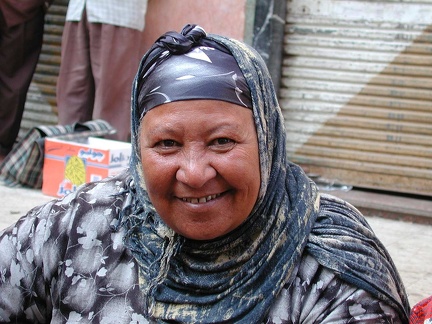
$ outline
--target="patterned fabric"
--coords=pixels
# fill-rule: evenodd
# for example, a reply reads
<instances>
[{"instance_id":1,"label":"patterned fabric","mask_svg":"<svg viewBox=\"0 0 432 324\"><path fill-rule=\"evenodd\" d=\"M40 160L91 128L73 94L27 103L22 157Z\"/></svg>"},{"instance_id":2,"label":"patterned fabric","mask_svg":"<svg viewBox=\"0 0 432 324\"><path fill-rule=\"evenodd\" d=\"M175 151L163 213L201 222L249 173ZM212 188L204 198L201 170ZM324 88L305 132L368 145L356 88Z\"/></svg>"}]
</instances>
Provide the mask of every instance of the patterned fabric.
<instances>
[{"instance_id":1,"label":"patterned fabric","mask_svg":"<svg viewBox=\"0 0 432 324\"><path fill-rule=\"evenodd\" d=\"M406 317L409 313L409 306L406 294L401 279L391 258L383 244L379 241L366 221L354 207L337 198L326 195L322 195L326 202L322 201L319 215L310 234L306 249L318 262L336 273L344 280L368 292L387 303Z\"/></svg>"},{"instance_id":2,"label":"patterned fabric","mask_svg":"<svg viewBox=\"0 0 432 324\"><path fill-rule=\"evenodd\" d=\"M66 21L80 21L84 10L86 10L88 21L92 23L100 23L135 29L141 31L143 31L145 24L145 16L147 9L148 0L70 0L68 6L66 17Z\"/></svg>"},{"instance_id":3,"label":"patterned fabric","mask_svg":"<svg viewBox=\"0 0 432 324\"><path fill-rule=\"evenodd\" d=\"M41 188L42 184L42 173L44 158L44 141L45 137L54 137L64 139L71 139L78 136L100 136L110 134L115 131L106 121L100 120L95 120L82 123L77 123L73 125L69 125L63 126L59 125L45 126L40 126L30 129L27 133L0 164L0 178L7 186L17 186L21 185L33 188Z\"/></svg>"},{"instance_id":4,"label":"patterned fabric","mask_svg":"<svg viewBox=\"0 0 432 324\"><path fill-rule=\"evenodd\" d=\"M194 48L188 53L180 55L166 55L166 52L162 53L162 58L149 68L150 73L147 74L140 90L140 99L139 97L141 116L143 111L146 112L155 107L162 104L175 101L195 99L209 99L226 101L232 103L245 107L252 108L250 93L243 75L232 55L220 48L200 46Z\"/></svg>"},{"instance_id":5,"label":"patterned fabric","mask_svg":"<svg viewBox=\"0 0 432 324\"><path fill-rule=\"evenodd\" d=\"M145 290L140 289L139 274L139 263L124 244L125 228L119 225L122 217L120 211L126 212L132 206L139 204L132 192L134 188L130 175L126 172L117 177L86 185L70 195L33 209L23 218L0 234L0 323L7 323L155 323L145 318L144 313ZM261 323L321 323L325 322L350 323L403 323L395 310L365 291L343 281L331 271L323 267L309 253L304 253L293 271L293 283L285 285L273 302L268 315ZM241 323L260 323L258 319ZM331 203L327 199L323 197L323 204Z\"/></svg>"},{"instance_id":6,"label":"patterned fabric","mask_svg":"<svg viewBox=\"0 0 432 324\"><path fill-rule=\"evenodd\" d=\"M410 320L409 323L412 324L432 324L432 296L426 298L418 303L412 308L410 316Z\"/></svg>"},{"instance_id":7,"label":"patterned fabric","mask_svg":"<svg viewBox=\"0 0 432 324\"><path fill-rule=\"evenodd\" d=\"M313 227L320 215L325 221L317 223L323 227L322 236L312 248L312 252L328 249L328 258L322 261L323 266L329 267L353 285L366 289L373 287L369 292L375 297L395 308L401 318L406 319L409 307L403 285L386 252L358 212L350 206L335 201L320 214L320 200L316 185L307 177L299 167L286 160L284 121L269 74L264 62L253 49L240 42L215 35L207 35L192 25L187 25L180 34L169 33L169 37L161 36L143 58L133 87L132 110L132 139L133 151L131 163L131 171L137 185L137 195L141 202L140 206L124 224L128 231L125 241L140 264L141 288L146 291L147 317L184 322L218 322L230 321L261 322L284 285L292 283L295 274L294 269L299 264ZM145 81L150 69L165 51L176 54L188 52L195 46L214 47L215 43L226 47L235 58L246 80L252 96L253 110L259 143L261 187L257 203L246 222L227 236L210 242L192 242L177 235L164 224L152 206L147 196L143 179L139 143L140 112L139 90ZM331 231L333 218L337 220L347 218L351 221L341 221L341 229L350 226L341 236L325 236ZM354 258L357 263L352 265L355 273L349 276L351 269L346 269L345 262ZM357 252L350 245L359 241L367 246ZM373 267L377 264L383 264L378 270Z\"/></svg>"},{"instance_id":8,"label":"patterned fabric","mask_svg":"<svg viewBox=\"0 0 432 324\"><path fill-rule=\"evenodd\" d=\"M240 42L213 35L198 34L188 25L184 35L172 41L166 40L154 46L144 58L134 83L132 121L132 153L131 170L114 178L86 185L62 200L34 209L29 215L0 235L0 248L2 255L0 262L0 317L6 321L22 321L26 316L34 321L117 323L162 323L166 322L203 323L260 323L339 322L406 323L409 307L402 283L386 251L358 211L341 200L325 195L320 196L315 185L298 166L286 160L284 123L270 77L263 61L255 51ZM250 89L259 144L261 188L257 202L251 214L243 224L227 235L210 241L195 241L183 238L164 224L149 200L143 179L139 145L140 112L138 98L143 72L166 50L183 50L188 47L177 40L185 37L192 43L205 46L216 43L226 47L235 57Z\"/></svg>"},{"instance_id":9,"label":"patterned fabric","mask_svg":"<svg viewBox=\"0 0 432 324\"><path fill-rule=\"evenodd\" d=\"M286 160L284 125L271 80L264 62L254 50L242 43L214 36L206 37L205 32L192 26L184 27L182 35L170 33L170 37L161 37L143 58L133 87L132 106L132 141L131 171L137 185L137 196L144 208L135 211L125 224L128 234L125 239L134 256L140 261L140 277L142 289L146 291L146 316L181 322L207 322L241 321L248 322L261 321L283 286L292 280L294 268L298 264L319 207L319 198L316 187L298 166L288 164ZM224 46L233 54L250 88L259 142L261 185L257 203L247 221L229 235L206 243L187 240L177 235L163 223L148 199L142 174L142 166L139 147L140 104L138 99L141 83L145 82L148 71L166 50L179 54L190 51L194 45L207 47Z\"/></svg>"},{"instance_id":10,"label":"patterned fabric","mask_svg":"<svg viewBox=\"0 0 432 324\"><path fill-rule=\"evenodd\" d=\"M30 129L24 136L21 141L17 144L7 156L0 166L0 175L7 185L11 186L22 185L34 188L41 188L42 184L43 150L43 138L47 136L58 135L64 134L72 131L73 129L71 125L67 126L41 126Z\"/></svg>"},{"instance_id":11,"label":"patterned fabric","mask_svg":"<svg viewBox=\"0 0 432 324\"><path fill-rule=\"evenodd\" d=\"M278 324L299 323L369 323L373 324L382 323L402 323L395 310L377 299L365 291L347 283L336 276L334 272L327 269L322 266L310 255L304 254L298 267L297 274L291 285L283 288L270 312L266 323Z\"/></svg>"}]
</instances>

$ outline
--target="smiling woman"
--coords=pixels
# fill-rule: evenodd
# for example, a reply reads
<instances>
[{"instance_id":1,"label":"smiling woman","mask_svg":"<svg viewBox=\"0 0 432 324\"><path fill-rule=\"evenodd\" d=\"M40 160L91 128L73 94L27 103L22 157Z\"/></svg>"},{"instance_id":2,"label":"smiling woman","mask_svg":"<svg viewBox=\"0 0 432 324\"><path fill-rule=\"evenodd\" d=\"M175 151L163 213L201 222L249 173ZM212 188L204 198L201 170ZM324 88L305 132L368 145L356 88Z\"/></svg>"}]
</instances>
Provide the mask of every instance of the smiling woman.
<instances>
[{"instance_id":1,"label":"smiling woman","mask_svg":"<svg viewBox=\"0 0 432 324\"><path fill-rule=\"evenodd\" d=\"M239 226L249 215L257 199L260 185L258 150L258 142L251 110L229 102L212 100L188 100L168 103L150 111L143 117L140 137L142 162L144 174L144 180L150 199L164 222L178 233L192 239L211 239L224 235Z\"/></svg>"},{"instance_id":2,"label":"smiling woman","mask_svg":"<svg viewBox=\"0 0 432 324\"><path fill-rule=\"evenodd\" d=\"M121 175L85 185L63 199L36 208L0 234L0 322L46 322L185 323L307 323L334 322L407 323L409 307L403 285L390 257L363 217L353 206L332 196L320 194L314 182L307 177L301 168L286 159L284 121L269 74L263 61L253 49L240 42L217 35L208 35L198 25L187 25L180 33L170 32L161 36L143 58L133 85L132 108L132 156L130 169Z\"/></svg>"}]
</instances>

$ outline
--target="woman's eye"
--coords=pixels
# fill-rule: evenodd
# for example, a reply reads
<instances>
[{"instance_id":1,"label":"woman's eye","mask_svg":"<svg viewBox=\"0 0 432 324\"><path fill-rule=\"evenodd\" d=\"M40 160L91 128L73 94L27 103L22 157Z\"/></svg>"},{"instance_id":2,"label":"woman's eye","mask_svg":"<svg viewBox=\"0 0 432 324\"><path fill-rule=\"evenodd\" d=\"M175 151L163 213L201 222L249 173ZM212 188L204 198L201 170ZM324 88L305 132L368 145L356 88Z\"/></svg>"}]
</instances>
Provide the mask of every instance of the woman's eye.
<instances>
[{"instance_id":1,"label":"woman's eye","mask_svg":"<svg viewBox=\"0 0 432 324\"><path fill-rule=\"evenodd\" d=\"M159 142L158 145L162 147L166 147L167 148L176 146L178 144L173 140L163 140Z\"/></svg>"},{"instance_id":2,"label":"woman's eye","mask_svg":"<svg viewBox=\"0 0 432 324\"><path fill-rule=\"evenodd\" d=\"M232 144L235 142L231 139L227 138L217 138L214 142L215 145L223 145L221 146L226 145Z\"/></svg>"}]
</instances>

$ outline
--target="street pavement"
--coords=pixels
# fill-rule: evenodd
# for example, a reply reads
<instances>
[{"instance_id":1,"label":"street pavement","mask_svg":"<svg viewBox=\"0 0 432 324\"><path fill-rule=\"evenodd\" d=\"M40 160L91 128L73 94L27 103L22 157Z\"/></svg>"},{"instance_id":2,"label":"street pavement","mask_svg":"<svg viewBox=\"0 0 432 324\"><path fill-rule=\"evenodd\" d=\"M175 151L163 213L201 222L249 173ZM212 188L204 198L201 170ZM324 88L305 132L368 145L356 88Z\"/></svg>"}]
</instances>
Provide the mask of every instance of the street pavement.
<instances>
[{"instance_id":1,"label":"street pavement","mask_svg":"<svg viewBox=\"0 0 432 324\"><path fill-rule=\"evenodd\" d=\"M432 295L432 226L423 224L414 223L371 216L366 218L378 237L387 248L401 276L407 291L409 300L412 306L422 299ZM44 203L54 198L45 195L39 190L19 188L11 188L0 184L0 230L4 229L15 221L33 207Z\"/></svg>"}]
</instances>

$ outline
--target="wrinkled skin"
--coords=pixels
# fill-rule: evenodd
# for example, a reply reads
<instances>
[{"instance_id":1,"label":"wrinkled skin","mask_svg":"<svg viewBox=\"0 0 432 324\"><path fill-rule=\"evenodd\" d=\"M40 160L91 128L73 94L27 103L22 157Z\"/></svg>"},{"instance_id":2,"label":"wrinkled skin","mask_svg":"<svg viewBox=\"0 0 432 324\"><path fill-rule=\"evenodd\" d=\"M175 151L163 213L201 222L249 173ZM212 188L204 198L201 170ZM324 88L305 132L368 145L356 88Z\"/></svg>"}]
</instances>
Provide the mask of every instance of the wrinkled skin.
<instances>
[{"instance_id":1,"label":"wrinkled skin","mask_svg":"<svg viewBox=\"0 0 432 324\"><path fill-rule=\"evenodd\" d=\"M199 240L208 240L224 235L239 226L248 216L252 210L257 199L260 185L260 172L257 136L251 110L231 103L214 100L189 100L164 104L149 111L143 118L140 137L143 173L150 199L164 222L178 233L188 238Z\"/></svg>"}]
</instances>

